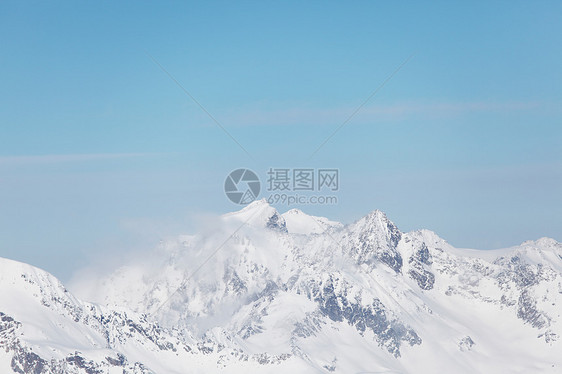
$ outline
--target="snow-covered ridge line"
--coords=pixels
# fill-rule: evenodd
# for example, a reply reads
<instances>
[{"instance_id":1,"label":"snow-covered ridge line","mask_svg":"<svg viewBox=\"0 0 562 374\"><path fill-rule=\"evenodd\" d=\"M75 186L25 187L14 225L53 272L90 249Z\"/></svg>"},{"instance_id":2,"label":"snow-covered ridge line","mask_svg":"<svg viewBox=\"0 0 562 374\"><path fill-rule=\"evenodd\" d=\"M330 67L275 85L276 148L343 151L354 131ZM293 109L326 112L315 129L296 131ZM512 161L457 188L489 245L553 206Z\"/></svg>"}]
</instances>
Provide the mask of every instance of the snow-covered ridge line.
<instances>
[{"instance_id":1,"label":"snow-covered ridge line","mask_svg":"<svg viewBox=\"0 0 562 374\"><path fill-rule=\"evenodd\" d=\"M89 281L88 293L76 287L78 298L53 276L35 267L0 258L0 372L29 373L234 373L241 372L286 373L347 373L370 372L430 373L441 371L460 373L489 372L560 372L561 359L562 244L546 237L503 250L487 251L456 249L429 229L403 233L379 210L346 225L294 209L282 214L264 201L257 201L237 212L223 215L212 233L182 236L165 244L165 250L134 260L105 277Z\"/></svg>"}]
</instances>

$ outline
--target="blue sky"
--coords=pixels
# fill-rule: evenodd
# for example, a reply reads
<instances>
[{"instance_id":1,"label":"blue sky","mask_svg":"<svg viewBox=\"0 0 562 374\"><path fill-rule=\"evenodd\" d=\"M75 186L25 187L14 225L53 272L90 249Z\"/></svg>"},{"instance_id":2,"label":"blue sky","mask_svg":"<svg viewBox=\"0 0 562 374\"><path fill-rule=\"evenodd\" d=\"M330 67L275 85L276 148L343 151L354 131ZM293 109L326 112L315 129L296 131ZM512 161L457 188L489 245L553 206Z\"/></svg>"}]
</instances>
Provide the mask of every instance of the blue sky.
<instances>
[{"instance_id":1,"label":"blue sky","mask_svg":"<svg viewBox=\"0 0 562 374\"><path fill-rule=\"evenodd\" d=\"M430 5L411 2L238 2L171 3L119 2L0 2L0 103L0 255L37 265L66 280L74 269L109 253L129 253L156 246L161 238L196 230L200 215L238 210L223 194L224 179L231 170L248 166L264 178L269 167L340 168L339 204L332 206L299 206L305 211L347 222L380 208L404 231L429 227L457 247L499 248L548 235L562 241L562 31L562 4L558 2L435 2ZM233 141L147 56L151 55L200 102L249 153L251 158ZM345 126L310 159L312 152L362 104L410 55L410 59Z\"/></svg>"}]
</instances>

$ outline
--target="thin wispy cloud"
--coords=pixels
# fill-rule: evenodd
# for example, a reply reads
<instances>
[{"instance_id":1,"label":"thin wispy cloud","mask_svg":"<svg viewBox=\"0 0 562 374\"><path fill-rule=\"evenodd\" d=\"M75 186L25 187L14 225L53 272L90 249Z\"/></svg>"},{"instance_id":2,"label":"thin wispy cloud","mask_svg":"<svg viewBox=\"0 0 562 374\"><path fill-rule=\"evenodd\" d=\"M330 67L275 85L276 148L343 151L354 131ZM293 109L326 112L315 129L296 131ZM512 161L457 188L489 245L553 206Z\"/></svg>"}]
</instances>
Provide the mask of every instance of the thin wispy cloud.
<instances>
[{"instance_id":1,"label":"thin wispy cloud","mask_svg":"<svg viewBox=\"0 0 562 374\"><path fill-rule=\"evenodd\" d=\"M534 102L476 102L404 102L392 104L377 104L364 107L354 120L358 122L393 121L399 121L413 118L423 119L452 118L473 113L485 114L533 111L539 109L545 109L549 107L546 103ZM223 115L228 116L230 124L238 126L262 126L269 125L273 126L288 125L320 125L331 124L338 119L348 116L353 107L349 106L343 106L326 108L306 106L293 106L285 108L262 108L242 110L235 110Z\"/></svg>"},{"instance_id":2,"label":"thin wispy cloud","mask_svg":"<svg viewBox=\"0 0 562 374\"><path fill-rule=\"evenodd\" d=\"M0 165L35 164L50 164L65 163L80 162L97 161L121 159L141 157L158 155L154 153L99 153L97 154L70 154L48 155L28 155L6 156L0 156Z\"/></svg>"}]
</instances>

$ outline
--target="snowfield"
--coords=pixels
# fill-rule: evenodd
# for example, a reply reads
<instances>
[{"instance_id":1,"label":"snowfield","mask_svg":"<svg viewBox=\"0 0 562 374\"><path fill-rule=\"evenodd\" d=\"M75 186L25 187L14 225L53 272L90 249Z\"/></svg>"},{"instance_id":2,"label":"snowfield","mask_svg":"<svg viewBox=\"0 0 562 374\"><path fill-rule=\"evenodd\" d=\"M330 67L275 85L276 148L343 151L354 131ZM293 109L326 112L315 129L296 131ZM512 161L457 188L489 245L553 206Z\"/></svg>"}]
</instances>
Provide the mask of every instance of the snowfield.
<instances>
[{"instance_id":1,"label":"snowfield","mask_svg":"<svg viewBox=\"0 0 562 374\"><path fill-rule=\"evenodd\" d=\"M252 203L240 211L223 215L212 230L166 242L152 255L137 259L102 277L84 278L73 285L74 294L49 273L28 265L0 258L0 373L365 373L562 373L562 244L546 237L511 248L488 251L455 248L428 229L403 233L379 210L347 225L308 215L297 209L281 214L263 200Z\"/></svg>"}]
</instances>

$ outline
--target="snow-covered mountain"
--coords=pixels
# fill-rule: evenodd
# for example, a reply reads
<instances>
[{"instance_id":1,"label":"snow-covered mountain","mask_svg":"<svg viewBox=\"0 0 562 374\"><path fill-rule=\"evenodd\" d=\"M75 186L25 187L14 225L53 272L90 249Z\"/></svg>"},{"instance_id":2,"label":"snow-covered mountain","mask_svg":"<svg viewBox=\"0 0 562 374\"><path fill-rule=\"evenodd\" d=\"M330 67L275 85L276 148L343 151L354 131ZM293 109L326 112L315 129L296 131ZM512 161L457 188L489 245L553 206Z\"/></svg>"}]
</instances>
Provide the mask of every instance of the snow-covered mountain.
<instances>
[{"instance_id":1,"label":"snow-covered mountain","mask_svg":"<svg viewBox=\"0 0 562 374\"><path fill-rule=\"evenodd\" d=\"M294 209L282 215L264 201L256 201L242 210L222 216L209 230L163 243L155 253L142 256L102 277L84 279L74 284L76 297L51 275L37 268L8 260L0 259L0 373L9 373L283 373L562 373L562 244L547 238L526 242L517 247L489 251L456 249L429 230L402 233L381 211L375 211L353 223L344 225Z\"/></svg>"}]
</instances>

